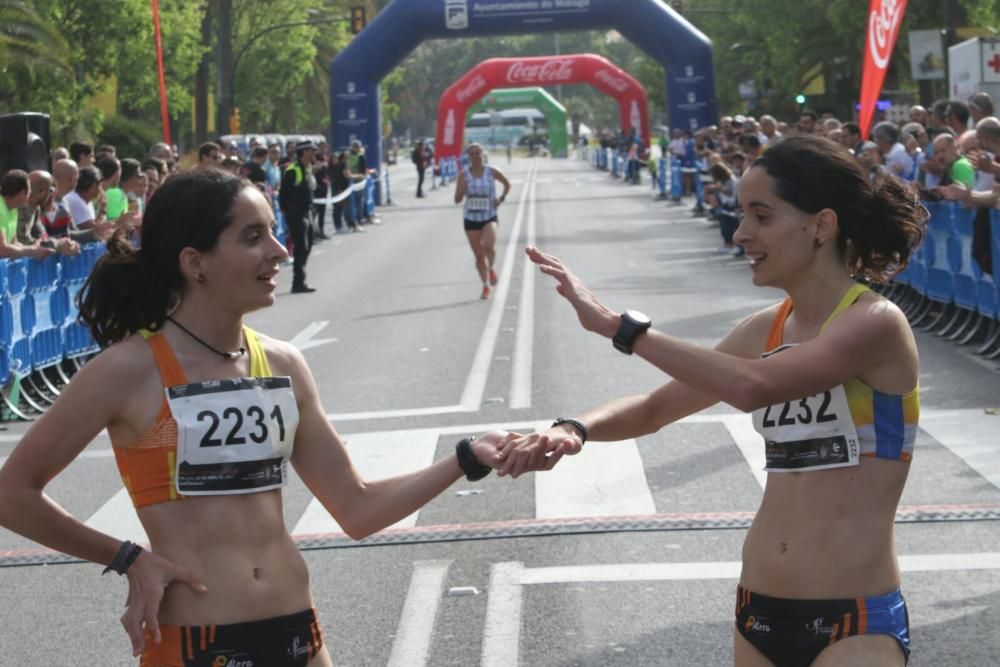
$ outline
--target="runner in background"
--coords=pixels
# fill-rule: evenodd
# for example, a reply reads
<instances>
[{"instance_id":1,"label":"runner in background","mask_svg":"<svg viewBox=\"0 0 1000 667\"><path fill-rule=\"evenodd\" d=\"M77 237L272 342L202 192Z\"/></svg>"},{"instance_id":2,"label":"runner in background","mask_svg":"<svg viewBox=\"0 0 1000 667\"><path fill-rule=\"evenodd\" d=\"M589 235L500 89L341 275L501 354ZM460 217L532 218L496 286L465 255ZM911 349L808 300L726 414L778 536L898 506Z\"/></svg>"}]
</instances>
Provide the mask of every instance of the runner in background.
<instances>
[{"instance_id":1,"label":"runner in background","mask_svg":"<svg viewBox=\"0 0 1000 667\"><path fill-rule=\"evenodd\" d=\"M456 204L463 204L464 229L475 258L476 268L482 282L481 300L491 297L491 289L498 281L495 267L496 244L498 231L498 208L505 200L511 186L509 181L501 171L485 163L483 146L472 142L465 151L470 163L459 172L454 198ZM503 185L503 193L498 197L496 193L496 180Z\"/></svg>"}]
</instances>

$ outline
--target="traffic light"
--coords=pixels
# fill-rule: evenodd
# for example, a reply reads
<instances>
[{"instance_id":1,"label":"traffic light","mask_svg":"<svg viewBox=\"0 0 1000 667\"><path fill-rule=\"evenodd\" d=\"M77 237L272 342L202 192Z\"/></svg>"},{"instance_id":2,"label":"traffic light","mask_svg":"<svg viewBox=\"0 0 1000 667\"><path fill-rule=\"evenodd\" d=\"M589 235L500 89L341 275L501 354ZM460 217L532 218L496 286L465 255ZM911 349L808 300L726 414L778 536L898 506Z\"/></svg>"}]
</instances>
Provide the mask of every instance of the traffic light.
<instances>
[{"instance_id":1,"label":"traffic light","mask_svg":"<svg viewBox=\"0 0 1000 667\"><path fill-rule=\"evenodd\" d=\"M230 134L241 134L241 128L240 113L238 108L234 108L229 120L230 130Z\"/></svg>"},{"instance_id":2,"label":"traffic light","mask_svg":"<svg viewBox=\"0 0 1000 667\"><path fill-rule=\"evenodd\" d=\"M806 103L806 99L805 95L801 94L796 95L795 100L796 103L800 105L804 105Z\"/></svg>"},{"instance_id":3,"label":"traffic light","mask_svg":"<svg viewBox=\"0 0 1000 667\"><path fill-rule=\"evenodd\" d=\"M364 6L352 6L350 18L351 24L351 29L353 34L358 34L366 25L366 10Z\"/></svg>"}]
</instances>

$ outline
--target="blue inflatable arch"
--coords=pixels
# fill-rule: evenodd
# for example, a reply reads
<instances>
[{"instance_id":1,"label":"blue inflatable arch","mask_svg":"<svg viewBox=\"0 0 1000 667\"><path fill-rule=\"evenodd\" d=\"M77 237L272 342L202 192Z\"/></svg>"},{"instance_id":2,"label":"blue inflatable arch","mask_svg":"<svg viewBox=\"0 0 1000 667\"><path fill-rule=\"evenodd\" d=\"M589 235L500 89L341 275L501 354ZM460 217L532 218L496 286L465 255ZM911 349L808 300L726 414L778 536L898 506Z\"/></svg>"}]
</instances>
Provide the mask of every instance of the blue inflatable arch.
<instances>
[{"instance_id":1,"label":"blue inflatable arch","mask_svg":"<svg viewBox=\"0 0 1000 667\"><path fill-rule=\"evenodd\" d=\"M695 128L717 123L711 40L659 0L394 0L337 56L330 66L331 114L330 146L339 151L348 147L352 139L360 139L372 155L382 155L379 82L425 39L523 34L543 32L615 29L665 67L668 119L671 127Z\"/></svg>"}]
</instances>

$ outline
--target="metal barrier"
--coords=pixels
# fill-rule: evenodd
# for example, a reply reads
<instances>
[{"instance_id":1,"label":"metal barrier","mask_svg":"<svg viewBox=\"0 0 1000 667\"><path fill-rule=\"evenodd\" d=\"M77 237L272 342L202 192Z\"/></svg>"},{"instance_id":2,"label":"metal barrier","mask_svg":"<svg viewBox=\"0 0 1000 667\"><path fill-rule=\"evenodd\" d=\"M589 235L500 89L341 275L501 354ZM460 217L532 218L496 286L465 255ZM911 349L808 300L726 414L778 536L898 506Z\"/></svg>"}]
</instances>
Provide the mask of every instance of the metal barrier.
<instances>
[{"instance_id":1,"label":"metal barrier","mask_svg":"<svg viewBox=\"0 0 1000 667\"><path fill-rule=\"evenodd\" d=\"M930 213L925 242L913 255L906 270L898 275L884 292L901 307L914 328L933 333L961 345L978 342L977 353L991 359L1000 357L1000 293L992 272L1000 269L1000 210L990 210L988 224L991 234L990 246L991 272L986 272L973 255L977 211L953 202L924 202Z\"/></svg>"},{"instance_id":2,"label":"metal barrier","mask_svg":"<svg viewBox=\"0 0 1000 667\"><path fill-rule=\"evenodd\" d=\"M32 419L53 403L72 373L79 369L82 360L99 350L88 329L77 322L76 297L91 270L106 249L100 242L82 246L80 255L73 257L51 256L43 260L22 258L0 260L0 385L2 389L2 406L0 419Z\"/></svg>"}]
</instances>

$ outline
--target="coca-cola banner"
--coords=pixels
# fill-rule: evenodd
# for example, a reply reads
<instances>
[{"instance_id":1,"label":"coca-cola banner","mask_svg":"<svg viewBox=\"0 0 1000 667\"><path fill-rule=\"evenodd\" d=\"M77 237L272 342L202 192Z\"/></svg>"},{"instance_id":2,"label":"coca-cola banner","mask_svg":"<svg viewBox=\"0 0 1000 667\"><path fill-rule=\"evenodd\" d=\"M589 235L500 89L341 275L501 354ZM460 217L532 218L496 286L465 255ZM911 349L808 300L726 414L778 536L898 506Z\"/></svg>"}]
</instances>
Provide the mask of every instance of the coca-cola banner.
<instances>
[{"instance_id":1,"label":"coca-cola banner","mask_svg":"<svg viewBox=\"0 0 1000 667\"><path fill-rule=\"evenodd\" d=\"M361 139L370 157L382 154L382 140L390 129L381 116L380 81L405 60L423 41L431 39L474 39L488 36L589 31L604 33L613 30L645 52L662 67L666 82L665 117L653 119L652 124L695 129L717 123L712 42L695 26L663 0L391 0L383 7L337 56L330 67L330 147L340 151L354 139ZM460 145L464 119L455 113L496 86L550 86L568 81L566 75L580 76L580 66L556 57L537 64L526 59L512 69L464 79L459 85L462 93L459 101L457 88L450 99L453 150ZM622 127L637 126L647 138L649 129L643 98L633 95L629 80L610 67L603 73L594 70L591 85L604 86L609 94L625 97ZM447 109L436 131L442 133L449 117ZM427 132L422 124L411 129L417 133ZM369 164L376 165L376 158L369 157ZM495 55L483 52L483 59Z\"/></svg>"},{"instance_id":2,"label":"coca-cola banner","mask_svg":"<svg viewBox=\"0 0 1000 667\"><path fill-rule=\"evenodd\" d=\"M468 109L491 90L508 88L565 84L589 84L616 99L619 107L620 126L627 134L633 127L648 147L650 139L647 96L644 87L630 75L603 57L592 54L578 54L546 57L496 58L484 61L468 72L445 91L441 98L438 111L435 152L438 157L456 157L463 151L465 118Z\"/></svg>"},{"instance_id":3,"label":"coca-cola banner","mask_svg":"<svg viewBox=\"0 0 1000 667\"><path fill-rule=\"evenodd\" d=\"M859 124L863 137L867 137L871 127L878 98L902 22L907 0L871 0L868 12L867 31L865 43L860 98L860 107Z\"/></svg>"}]
</instances>

